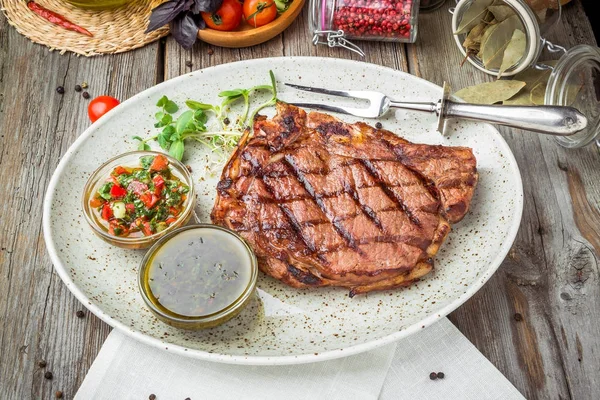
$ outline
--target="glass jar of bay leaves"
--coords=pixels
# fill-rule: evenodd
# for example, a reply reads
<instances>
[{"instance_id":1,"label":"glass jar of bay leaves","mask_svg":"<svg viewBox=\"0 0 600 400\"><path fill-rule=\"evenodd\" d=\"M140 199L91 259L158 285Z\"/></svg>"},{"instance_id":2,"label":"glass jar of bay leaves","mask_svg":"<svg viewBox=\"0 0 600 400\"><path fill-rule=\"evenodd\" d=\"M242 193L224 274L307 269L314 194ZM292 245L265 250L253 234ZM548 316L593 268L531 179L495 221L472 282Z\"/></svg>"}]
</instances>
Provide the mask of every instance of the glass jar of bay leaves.
<instances>
[{"instance_id":1,"label":"glass jar of bay leaves","mask_svg":"<svg viewBox=\"0 0 600 400\"><path fill-rule=\"evenodd\" d=\"M460 50L468 61L477 68L491 75L499 77L509 77L524 84L523 88L514 96L504 101L504 105L550 105L573 106L585 115L588 120L588 127L575 135L555 139L563 146L570 148L583 147L595 141L600 147L600 49L589 45L579 45L568 50L548 41L543 37L558 21L561 15L561 0L457 0L456 8L450 10L453 14L452 25L455 41ZM544 61L540 59L544 49L560 59Z\"/></svg>"}]
</instances>

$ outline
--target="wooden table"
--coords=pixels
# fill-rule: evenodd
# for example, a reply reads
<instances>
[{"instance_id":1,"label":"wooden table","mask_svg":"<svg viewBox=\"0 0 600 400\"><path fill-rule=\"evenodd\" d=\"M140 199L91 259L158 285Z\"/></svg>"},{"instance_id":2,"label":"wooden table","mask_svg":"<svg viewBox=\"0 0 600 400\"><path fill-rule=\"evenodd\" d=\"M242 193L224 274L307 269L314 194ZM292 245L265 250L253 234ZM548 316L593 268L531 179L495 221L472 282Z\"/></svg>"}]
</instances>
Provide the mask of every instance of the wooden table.
<instances>
[{"instance_id":1,"label":"wooden table","mask_svg":"<svg viewBox=\"0 0 600 400\"><path fill-rule=\"evenodd\" d=\"M72 399L111 328L91 314L71 294L54 271L45 249L41 227L43 194L60 157L89 124L86 112L87 101L74 94L59 96L55 87L63 85L69 93L76 84L87 81L92 95L109 94L124 100L158 83L196 69L239 60L278 56L321 56L360 59L346 50L312 46L308 29L307 9L283 35L254 48L235 50L196 45L192 51L184 51L170 38L125 54L91 58L62 55L27 41L0 17L0 385L0 399L50 399L58 389ZM598 181L600 158L596 147L566 151L546 137L503 128L502 132L516 156L523 177L525 205L521 228L511 252L496 274L474 297L450 316L452 321L528 399L596 399L600 391L600 280L598 255L600 251L600 185ZM492 79L468 65L458 68L462 58L451 37L449 1L444 9L421 15L417 44L360 43L367 54L365 61L403 70L441 85L447 79L455 89ZM562 19L549 39L568 48L579 43L595 44L590 23L578 0L566 7ZM37 365L43 359L55 376L51 381L44 379L44 370ZM77 310L85 310L85 318L76 318Z\"/></svg>"}]
</instances>

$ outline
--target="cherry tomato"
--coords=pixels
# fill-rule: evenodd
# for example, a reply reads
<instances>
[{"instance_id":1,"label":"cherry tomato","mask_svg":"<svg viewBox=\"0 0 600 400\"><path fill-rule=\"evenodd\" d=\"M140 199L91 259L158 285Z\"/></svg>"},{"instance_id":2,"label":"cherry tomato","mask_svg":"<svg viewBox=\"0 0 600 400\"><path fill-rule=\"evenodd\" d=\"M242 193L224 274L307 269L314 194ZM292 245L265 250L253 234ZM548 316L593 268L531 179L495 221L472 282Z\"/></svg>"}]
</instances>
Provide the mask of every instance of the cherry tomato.
<instances>
[{"instance_id":1,"label":"cherry tomato","mask_svg":"<svg viewBox=\"0 0 600 400\"><path fill-rule=\"evenodd\" d=\"M89 103L88 108L88 114L90 119L92 123L99 119L102 116L115 107L120 104L119 100L109 96L99 96L94 99Z\"/></svg>"},{"instance_id":2,"label":"cherry tomato","mask_svg":"<svg viewBox=\"0 0 600 400\"><path fill-rule=\"evenodd\" d=\"M213 29L223 31L230 31L236 29L239 25L241 21L243 12L242 10L242 6L238 0L224 0L220 8L215 13L210 13L202 12L201 15L207 26Z\"/></svg>"},{"instance_id":3,"label":"cherry tomato","mask_svg":"<svg viewBox=\"0 0 600 400\"><path fill-rule=\"evenodd\" d=\"M273 0L245 0L243 6L244 18L249 24L255 27L259 27L268 24L276 18L277 14L277 8Z\"/></svg>"}]
</instances>

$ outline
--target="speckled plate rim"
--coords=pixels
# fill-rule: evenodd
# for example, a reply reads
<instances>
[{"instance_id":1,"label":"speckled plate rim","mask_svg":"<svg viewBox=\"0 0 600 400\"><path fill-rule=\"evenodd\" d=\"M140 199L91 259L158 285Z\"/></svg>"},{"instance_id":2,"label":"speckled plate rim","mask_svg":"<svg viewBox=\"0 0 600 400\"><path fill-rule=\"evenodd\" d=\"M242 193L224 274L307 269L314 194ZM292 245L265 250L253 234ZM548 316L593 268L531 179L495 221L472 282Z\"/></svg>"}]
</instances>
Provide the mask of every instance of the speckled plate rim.
<instances>
[{"instance_id":1,"label":"speckled plate rim","mask_svg":"<svg viewBox=\"0 0 600 400\"><path fill-rule=\"evenodd\" d=\"M180 355L215 362L246 365L282 365L299 364L330 360L360 353L386 345L411 335L441 319L463 304L483 286L498 268L508 253L518 232L523 210L523 191L521 175L513 154L506 142L495 128L491 127L503 153L507 156L517 187L518 194L506 240L499 249L495 258L491 260L487 273L483 274L469 286L468 290L441 310L402 330L381 338L345 348L327 351L321 353L290 356L242 356L212 353L167 343L132 329L105 313L88 298L72 280L60 258L52 236L50 225L51 206L56 185L73 155L88 138L110 120L113 115L128 107L134 106L139 101L153 94L158 94L164 88L214 69L227 69L235 65L263 63L272 64L276 61L283 61L301 64L305 60L315 61L320 57L274 57L242 61L210 67L177 77L150 88L132 97L110 111L82 133L63 155L51 179L45 195L43 210L43 231L47 249L56 271L67 287L83 305L99 318L114 328L118 329L132 338L148 345ZM376 70L391 72L420 82L442 92L442 88L432 83L404 72L381 66L359 61L330 58L320 58L323 63L338 63L352 68L352 64Z\"/></svg>"}]
</instances>

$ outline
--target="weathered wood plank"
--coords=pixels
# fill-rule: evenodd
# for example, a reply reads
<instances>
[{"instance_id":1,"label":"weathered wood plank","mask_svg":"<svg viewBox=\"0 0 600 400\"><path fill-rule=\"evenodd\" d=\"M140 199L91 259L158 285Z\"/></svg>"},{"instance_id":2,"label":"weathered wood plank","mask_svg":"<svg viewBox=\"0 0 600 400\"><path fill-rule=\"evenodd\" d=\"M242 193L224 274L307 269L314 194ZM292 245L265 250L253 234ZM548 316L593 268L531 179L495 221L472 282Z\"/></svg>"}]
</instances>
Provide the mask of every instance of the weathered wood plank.
<instances>
[{"instance_id":1,"label":"weathered wood plank","mask_svg":"<svg viewBox=\"0 0 600 400\"><path fill-rule=\"evenodd\" d=\"M514 152L521 169L525 190L525 208L520 231L510 255L487 285L472 299L451 315L451 319L461 330L508 378L527 397L532 399L559 398L584 399L600 392L600 382L593 372L600 369L598 336L600 328L600 297L598 285L598 249L593 250L600 240L598 229L588 221L598 221L598 186L593 180L600 165L596 148L591 146L585 149L569 150L559 147L552 139L535 134L502 128L501 131ZM456 89L492 79L468 64L460 69L461 56L450 34L451 17L445 9L421 17L420 40L408 50L411 72L439 84L446 80ZM579 43L595 44L592 31L579 2L566 7L562 21L556 26L549 39L568 48ZM524 316L522 321L514 320L515 312Z\"/></svg>"},{"instance_id":2,"label":"weathered wood plank","mask_svg":"<svg viewBox=\"0 0 600 400\"><path fill-rule=\"evenodd\" d=\"M80 133L89 126L86 100L73 90L75 84L88 81L90 95L110 94L121 99L125 99L154 84L158 44L131 53L89 59L49 52L44 47L33 44L20 35L0 17L0 153L1 186L7 190L0 190L0 352L0 399L53 398L55 390L62 390L68 399L74 395L110 330L108 326L86 311L86 317L82 319L75 317L75 311L85 309L71 294L53 270L44 246L41 225L43 196L50 177L61 156ZM39 359L45 359L55 378L50 381L43 378L44 370L36 366ZM67 92L62 96L54 91L60 84Z\"/></svg>"}]
</instances>

